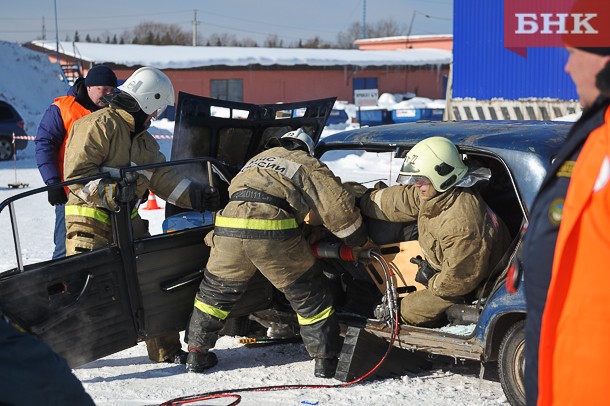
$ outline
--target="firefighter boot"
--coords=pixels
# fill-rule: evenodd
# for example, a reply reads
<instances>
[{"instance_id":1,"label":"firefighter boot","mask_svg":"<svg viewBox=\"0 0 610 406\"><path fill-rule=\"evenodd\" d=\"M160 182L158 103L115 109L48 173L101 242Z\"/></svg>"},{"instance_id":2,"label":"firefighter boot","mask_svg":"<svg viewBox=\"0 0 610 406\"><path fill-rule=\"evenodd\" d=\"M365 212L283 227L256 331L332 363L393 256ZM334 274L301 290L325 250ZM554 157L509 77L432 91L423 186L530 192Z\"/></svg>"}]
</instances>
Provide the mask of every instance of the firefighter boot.
<instances>
[{"instance_id":1,"label":"firefighter boot","mask_svg":"<svg viewBox=\"0 0 610 406\"><path fill-rule=\"evenodd\" d=\"M206 369L210 368L216 365L218 361L216 355L212 352L193 347L189 347L189 351L188 356L186 362L186 368L187 372L202 373Z\"/></svg>"},{"instance_id":2,"label":"firefighter boot","mask_svg":"<svg viewBox=\"0 0 610 406\"><path fill-rule=\"evenodd\" d=\"M337 358L316 358L315 361L314 376L322 378L333 378L335 374L337 368L338 360Z\"/></svg>"},{"instance_id":3,"label":"firefighter boot","mask_svg":"<svg viewBox=\"0 0 610 406\"><path fill-rule=\"evenodd\" d=\"M175 364L185 364L187 360L188 353L180 349L172 356L165 360L166 363Z\"/></svg>"}]
</instances>

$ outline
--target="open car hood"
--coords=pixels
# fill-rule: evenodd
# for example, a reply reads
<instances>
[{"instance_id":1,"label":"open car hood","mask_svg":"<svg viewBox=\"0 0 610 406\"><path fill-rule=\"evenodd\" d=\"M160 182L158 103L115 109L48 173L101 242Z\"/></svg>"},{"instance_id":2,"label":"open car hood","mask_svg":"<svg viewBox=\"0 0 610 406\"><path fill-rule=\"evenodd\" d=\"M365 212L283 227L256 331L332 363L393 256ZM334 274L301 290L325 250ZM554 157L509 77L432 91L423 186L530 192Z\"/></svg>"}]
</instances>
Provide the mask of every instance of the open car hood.
<instances>
[{"instance_id":1,"label":"open car hood","mask_svg":"<svg viewBox=\"0 0 610 406\"><path fill-rule=\"evenodd\" d=\"M215 158L225 164L230 172L237 172L251 158L263 150L266 143L271 137L279 138L287 132L301 128L311 135L314 142L317 143L334 104L336 98L277 104L252 104L215 99L179 92L174 133L170 160L177 160L209 156Z\"/></svg>"}]
</instances>

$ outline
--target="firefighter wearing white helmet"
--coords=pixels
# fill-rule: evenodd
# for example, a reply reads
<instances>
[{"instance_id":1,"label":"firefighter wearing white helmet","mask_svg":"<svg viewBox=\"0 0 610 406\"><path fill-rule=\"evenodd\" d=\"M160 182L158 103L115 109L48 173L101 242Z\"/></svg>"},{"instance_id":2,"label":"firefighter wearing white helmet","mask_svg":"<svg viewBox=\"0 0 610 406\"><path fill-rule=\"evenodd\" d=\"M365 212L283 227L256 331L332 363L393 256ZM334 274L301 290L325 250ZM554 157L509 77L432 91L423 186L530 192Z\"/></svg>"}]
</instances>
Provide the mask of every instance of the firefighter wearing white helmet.
<instances>
[{"instance_id":1,"label":"firefighter wearing white helmet","mask_svg":"<svg viewBox=\"0 0 610 406\"><path fill-rule=\"evenodd\" d=\"M453 186L467 174L467 167L463 162L455 145L448 139L441 137L430 137L416 144L409 152L404 161L396 182L406 185L411 185L423 181L422 177L428 180L438 192L443 192Z\"/></svg>"},{"instance_id":2,"label":"firefighter wearing white helmet","mask_svg":"<svg viewBox=\"0 0 610 406\"><path fill-rule=\"evenodd\" d=\"M363 214L377 219L395 222L417 222L418 238L424 257L411 258L411 262L418 265L416 280L427 288L413 292L402 299L400 308L401 318L404 323L421 326L437 326L443 323L445 310L453 304L463 303L467 296L476 290L503 256L510 242L510 235L504 223L487 205L476 190L469 187L461 187L461 180L467 175L468 169L454 144L444 137L432 137L419 142L408 152L397 180L401 184L372 191L361 198L360 207Z\"/></svg>"},{"instance_id":3,"label":"firefighter wearing white helmet","mask_svg":"<svg viewBox=\"0 0 610 406\"><path fill-rule=\"evenodd\" d=\"M119 88L120 92L114 93L106 97L108 106L86 116L74 123L65 148L64 176L67 181L97 175L106 171L117 177L120 168L164 162L165 158L157 142L147 130L151 122L166 106L174 104L174 89L167 76L156 68L146 67L139 69ZM67 255L74 255L109 246L113 243L112 212L118 211L121 203L129 202L132 209L132 226L134 238L148 236L148 223L139 217L137 205L148 189L161 198L177 206L190 209L215 211L219 205L218 192L205 185L198 184L175 172L172 167L163 167L135 173L128 185L109 178L98 179L84 184L69 185L70 193L65 207L66 225L66 243ZM159 338L146 340L149 357L152 361L186 362L186 354L181 348L178 331Z\"/></svg>"},{"instance_id":4,"label":"firefighter wearing white helmet","mask_svg":"<svg viewBox=\"0 0 610 406\"><path fill-rule=\"evenodd\" d=\"M294 131L291 131L285 134L280 138L280 142L286 147L290 142L300 144L306 148L309 155L312 156L314 155L314 150L315 146L313 141L309 135L301 128Z\"/></svg>"},{"instance_id":5,"label":"firefighter wearing white helmet","mask_svg":"<svg viewBox=\"0 0 610 406\"><path fill-rule=\"evenodd\" d=\"M314 376L329 378L334 376L340 349L339 326L333 305L333 300L320 269L314 266L316 261L303 230L305 218L312 210L318 215L326 229L350 246L357 247L367 243L366 231L359 211L355 206L355 200L324 163L312 156L313 142L305 130L299 129L268 141L265 150L249 160L231 182L229 189L231 200L216 216L214 234L206 236L206 243L212 248L203 279L199 287L189 327L189 351L187 366L189 372L203 372L217 363L216 354L212 352L220 331L242 293L246 290L249 281L258 271L284 294L297 314L304 345L310 356L315 359Z\"/></svg>"},{"instance_id":6,"label":"firefighter wearing white helmet","mask_svg":"<svg viewBox=\"0 0 610 406\"><path fill-rule=\"evenodd\" d=\"M118 89L128 94L136 101L143 112L149 115L156 112L155 117L159 116L165 109L168 105L173 107L175 98L173 86L169 78L163 72L156 68L152 67L142 67L135 71Z\"/></svg>"}]
</instances>

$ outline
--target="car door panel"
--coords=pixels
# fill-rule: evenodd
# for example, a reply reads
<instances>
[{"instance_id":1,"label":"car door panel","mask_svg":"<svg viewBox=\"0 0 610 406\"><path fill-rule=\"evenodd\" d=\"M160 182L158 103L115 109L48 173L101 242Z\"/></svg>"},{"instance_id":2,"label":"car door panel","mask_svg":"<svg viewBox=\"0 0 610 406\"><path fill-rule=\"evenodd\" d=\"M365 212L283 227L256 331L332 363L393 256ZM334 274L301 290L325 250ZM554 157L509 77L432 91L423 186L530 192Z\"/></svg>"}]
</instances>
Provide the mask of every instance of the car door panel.
<instances>
[{"instance_id":1,"label":"car door panel","mask_svg":"<svg viewBox=\"0 0 610 406\"><path fill-rule=\"evenodd\" d=\"M141 323L142 335L148 337L155 337L171 331L180 331L185 329L191 312L196 291L203 276L203 267L207 261L210 249L203 242L204 236L213 228L209 226L180 231L139 240L134 244L137 274L140 291L142 307Z\"/></svg>"},{"instance_id":2,"label":"car door panel","mask_svg":"<svg viewBox=\"0 0 610 406\"><path fill-rule=\"evenodd\" d=\"M137 338L122 266L116 246L92 252L55 261L36 264L26 267L24 271L10 275L6 272L0 279L0 294L3 312L24 329L35 334L50 345L56 352L65 357L72 368L135 345Z\"/></svg>"}]
</instances>

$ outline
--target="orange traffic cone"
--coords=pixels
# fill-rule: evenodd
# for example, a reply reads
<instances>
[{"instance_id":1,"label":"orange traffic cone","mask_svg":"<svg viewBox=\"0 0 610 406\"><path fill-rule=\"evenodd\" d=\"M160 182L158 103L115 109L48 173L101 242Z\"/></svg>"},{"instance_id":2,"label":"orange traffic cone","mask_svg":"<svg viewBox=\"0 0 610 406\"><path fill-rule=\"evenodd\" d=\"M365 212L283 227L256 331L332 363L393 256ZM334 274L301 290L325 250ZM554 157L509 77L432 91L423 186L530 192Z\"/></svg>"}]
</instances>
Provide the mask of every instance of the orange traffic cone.
<instances>
[{"instance_id":1,"label":"orange traffic cone","mask_svg":"<svg viewBox=\"0 0 610 406\"><path fill-rule=\"evenodd\" d=\"M153 210L160 209L162 208L158 206L154 193L150 192L149 193L149 194L146 206L142 209L145 210Z\"/></svg>"}]
</instances>

